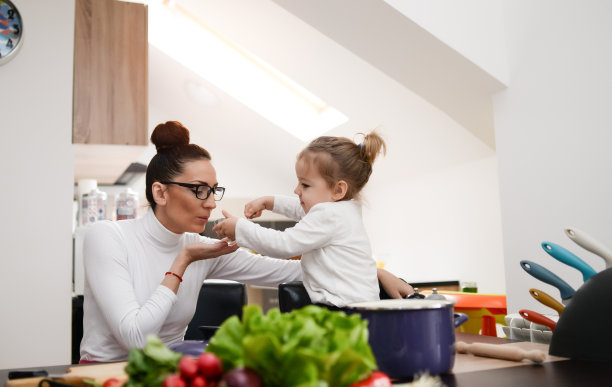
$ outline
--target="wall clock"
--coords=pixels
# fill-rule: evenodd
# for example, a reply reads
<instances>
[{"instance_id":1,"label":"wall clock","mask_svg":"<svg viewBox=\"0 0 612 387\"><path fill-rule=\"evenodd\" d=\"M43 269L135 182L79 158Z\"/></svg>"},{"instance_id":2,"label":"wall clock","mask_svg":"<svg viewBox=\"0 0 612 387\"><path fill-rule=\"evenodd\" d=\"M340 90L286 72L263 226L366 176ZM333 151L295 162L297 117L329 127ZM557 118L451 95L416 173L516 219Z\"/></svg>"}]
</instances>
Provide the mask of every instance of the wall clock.
<instances>
[{"instance_id":1,"label":"wall clock","mask_svg":"<svg viewBox=\"0 0 612 387\"><path fill-rule=\"evenodd\" d=\"M0 65L4 64L15 56L21 44L23 33L23 21L15 5L10 0L0 0Z\"/></svg>"}]
</instances>

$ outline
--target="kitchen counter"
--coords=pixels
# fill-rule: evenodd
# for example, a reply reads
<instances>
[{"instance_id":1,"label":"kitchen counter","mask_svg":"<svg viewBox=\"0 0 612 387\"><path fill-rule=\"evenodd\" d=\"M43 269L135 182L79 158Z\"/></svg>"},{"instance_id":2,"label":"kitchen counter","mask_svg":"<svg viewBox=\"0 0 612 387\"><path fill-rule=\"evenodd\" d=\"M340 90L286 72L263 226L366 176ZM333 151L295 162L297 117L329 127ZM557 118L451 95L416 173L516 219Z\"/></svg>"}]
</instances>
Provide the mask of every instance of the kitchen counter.
<instances>
[{"instance_id":1,"label":"kitchen counter","mask_svg":"<svg viewBox=\"0 0 612 387\"><path fill-rule=\"evenodd\" d=\"M486 386L507 387L548 386L570 387L578 386L582 387L612 385L612 372L610 372L610 364L602 363L578 361L549 355L546 361L541 364L535 364L527 360L520 362L507 361L474 356L470 354L457 354L452 374L443 375L439 377L445 385L449 387L458 386L463 387ZM515 342L505 339L459 332L456 336L457 341L462 341L467 343L482 342L517 346L525 350L538 349L548 352L548 345L525 342ZM61 374L74 365L26 368L22 370L39 370L44 369L53 374ZM0 370L0 385L4 385L7 380L9 370ZM410 385L405 381L397 381L393 385L402 386Z\"/></svg>"},{"instance_id":2,"label":"kitchen counter","mask_svg":"<svg viewBox=\"0 0 612 387\"><path fill-rule=\"evenodd\" d=\"M562 387L584 387L608 385L612 384L611 364L581 361L548 355L546 361L541 364L536 364L528 360L517 362L480 357L469 354L457 354L452 374L443 375L439 377L445 385L449 387L457 386L464 387L486 386L505 387L551 386ZM538 349L548 353L548 344L513 341L501 338L464 333L457 333L456 340L468 343L478 342L516 346L524 350Z\"/></svg>"}]
</instances>

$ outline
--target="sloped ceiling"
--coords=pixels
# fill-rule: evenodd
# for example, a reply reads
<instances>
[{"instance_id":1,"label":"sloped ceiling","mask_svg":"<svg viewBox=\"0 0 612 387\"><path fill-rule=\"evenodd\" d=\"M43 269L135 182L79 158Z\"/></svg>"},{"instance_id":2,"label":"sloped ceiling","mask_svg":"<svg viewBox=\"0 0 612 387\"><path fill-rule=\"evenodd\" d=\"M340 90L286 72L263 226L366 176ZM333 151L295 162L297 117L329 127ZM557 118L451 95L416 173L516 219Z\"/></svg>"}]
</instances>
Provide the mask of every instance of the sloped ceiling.
<instances>
[{"instance_id":1,"label":"sloped ceiling","mask_svg":"<svg viewBox=\"0 0 612 387\"><path fill-rule=\"evenodd\" d=\"M493 149L495 145L491 94L503 89L505 85L404 15L383 1L377 0L311 0L307 1L295 0L273 0L320 31L443 111Z\"/></svg>"},{"instance_id":2,"label":"sloped ceiling","mask_svg":"<svg viewBox=\"0 0 612 387\"><path fill-rule=\"evenodd\" d=\"M178 0L181 5L207 24L272 65L349 117L347 123L328 133L352 138L356 132L367 131L387 123L397 111L415 109L410 99L398 96L398 89L418 95L457 124L460 129L477 139L473 149L457 150L456 160L473 158L469 152L481 154L495 152L490 94L504 86L381 0L249 0ZM295 178L292 161L305 144L250 110L150 45L150 126L169 120L180 120L192 131L192 141L205 147L212 153L220 183L230 188L227 196L248 197L273 193L292 193ZM421 167L438 163L440 158L452 156L420 151L425 146L413 140L424 137L417 131L436 130L405 125L400 136L410 138L413 152L406 148L406 154L415 154ZM208 94L207 103L198 102L188 93L186 84L197 82ZM444 141L453 141L453 135L442 135ZM431 133L432 138L440 138L440 133ZM150 149L145 158L153 155Z\"/></svg>"}]
</instances>

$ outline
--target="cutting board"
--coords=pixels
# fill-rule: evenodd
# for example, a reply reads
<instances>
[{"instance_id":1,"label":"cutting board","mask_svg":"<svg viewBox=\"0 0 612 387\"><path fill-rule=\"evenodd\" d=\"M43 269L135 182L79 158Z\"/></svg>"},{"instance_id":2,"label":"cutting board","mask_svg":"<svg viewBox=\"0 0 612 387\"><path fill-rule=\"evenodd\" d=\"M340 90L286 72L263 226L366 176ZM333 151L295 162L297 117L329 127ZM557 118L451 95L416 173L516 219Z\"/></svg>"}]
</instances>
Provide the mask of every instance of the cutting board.
<instances>
[{"instance_id":1,"label":"cutting board","mask_svg":"<svg viewBox=\"0 0 612 387\"><path fill-rule=\"evenodd\" d=\"M120 362L118 363L113 363L89 365L77 366L73 366L68 369L65 374L61 375L62 379L53 379L64 383L79 386L92 386L83 382L83 379L87 379L102 383L109 378L117 378L121 380L127 380L127 376L124 371L127 362ZM34 378L27 378L8 380L4 387L37 387L39 382L44 378L35 376Z\"/></svg>"}]
</instances>

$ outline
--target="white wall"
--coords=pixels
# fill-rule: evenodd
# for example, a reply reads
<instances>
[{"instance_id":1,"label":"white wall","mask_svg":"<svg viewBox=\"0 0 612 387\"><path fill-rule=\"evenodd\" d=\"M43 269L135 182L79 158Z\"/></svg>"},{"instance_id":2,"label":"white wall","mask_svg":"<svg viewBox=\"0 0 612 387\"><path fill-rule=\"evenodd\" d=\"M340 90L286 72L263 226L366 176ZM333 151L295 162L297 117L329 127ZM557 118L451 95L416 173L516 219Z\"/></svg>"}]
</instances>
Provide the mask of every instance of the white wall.
<instances>
[{"instance_id":1,"label":"white wall","mask_svg":"<svg viewBox=\"0 0 612 387\"><path fill-rule=\"evenodd\" d=\"M608 246L612 246L612 182L610 178L612 166L612 117L610 113L610 95L612 88L612 47L609 42L612 30L609 19L612 14L612 3L606 0L584 2L543 0L535 2L527 0L504 1L504 15L507 28L510 86L495 97L495 111L506 278L509 312L515 312L520 308L530 308L541 312L554 313L531 298L528 291L532 286L559 298L559 290L531 277L520 268L519 260L528 259L544 265L576 288L582 283L581 273L549 257L540 246L541 241L555 242L567 248L598 270L604 269L603 261L575 244L564 235L563 230L567 225L581 229Z\"/></svg>"},{"instance_id":2,"label":"white wall","mask_svg":"<svg viewBox=\"0 0 612 387\"><path fill-rule=\"evenodd\" d=\"M390 5L427 30L432 34L479 66L504 84L508 84L508 69L502 13L501 0L432 0L422 1L384 0Z\"/></svg>"},{"instance_id":3,"label":"white wall","mask_svg":"<svg viewBox=\"0 0 612 387\"><path fill-rule=\"evenodd\" d=\"M2 248L0 255L0 311L0 368L21 367L70 363L71 308L72 226L71 220L73 187L73 159L71 146L74 0L61 0L50 2L35 0L12 0L20 12L24 22L23 46L17 56L8 63L0 67L0 83L3 93L0 111L2 118L0 125L0 174L3 178L0 193L0 244Z\"/></svg>"},{"instance_id":4,"label":"white wall","mask_svg":"<svg viewBox=\"0 0 612 387\"><path fill-rule=\"evenodd\" d=\"M481 293L504 293L502 241L497 173L497 159L493 156L451 166L437 172L413 178L382 184L379 179L374 178L368 192L368 197L384 197L386 200L377 200L365 214L376 257L384 263L386 268L410 282L465 280L476 281Z\"/></svg>"}]
</instances>

